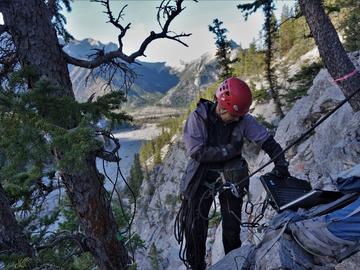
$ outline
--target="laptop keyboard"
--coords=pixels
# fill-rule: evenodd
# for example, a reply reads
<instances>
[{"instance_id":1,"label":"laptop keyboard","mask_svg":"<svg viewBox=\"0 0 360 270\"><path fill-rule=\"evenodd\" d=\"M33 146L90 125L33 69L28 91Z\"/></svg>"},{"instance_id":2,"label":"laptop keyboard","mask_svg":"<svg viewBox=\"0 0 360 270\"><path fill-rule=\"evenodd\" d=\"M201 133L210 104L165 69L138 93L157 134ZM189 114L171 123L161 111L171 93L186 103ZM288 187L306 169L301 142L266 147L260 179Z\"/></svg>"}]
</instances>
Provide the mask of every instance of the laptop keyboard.
<instances>
[{"instance_id":1,"label":"laptop keyboard","mask_svg":"<svg viewBox=\"0 0 360 270\"><path fill-rule=\"evenodd\" d=\"M280 190L273 190L272 193L275 198L276 198L277 202L278 205L281 206L286 204L300 197L309 192L310 191L305 190L301 190L290 188L284 188Z\"/></svg>"},{"instance_id":2,"label":"laptop keyboard","mask_svg":"<svg viewBox=\"0 0 360 270\"><path fill-rule=\"evenodd\" d=\"M281 206L286 204L298 198L311 191L311 185L307 181L298 179L296 178L290 177L286 179L282 179L272 174L266 174L260 178L265 188L270 192L272 199L279 209Z\"/></svg>"}]
</instances>

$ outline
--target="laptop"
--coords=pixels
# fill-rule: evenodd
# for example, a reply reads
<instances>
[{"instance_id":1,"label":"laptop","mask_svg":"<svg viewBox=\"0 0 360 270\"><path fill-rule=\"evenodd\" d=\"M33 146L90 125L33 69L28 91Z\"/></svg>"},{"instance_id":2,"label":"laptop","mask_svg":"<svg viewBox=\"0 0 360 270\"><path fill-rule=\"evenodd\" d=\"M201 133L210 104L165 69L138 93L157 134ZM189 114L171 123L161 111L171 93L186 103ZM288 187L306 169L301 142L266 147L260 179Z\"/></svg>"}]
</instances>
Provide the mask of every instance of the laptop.
<instances>
[{"instance_id":1,"label":"laptop","mask_svg":"<svg viewBox=\"0 0 360 270\"><path fill-rule=\"evenodd\" d=\"M277 212L281 212L288 209L295 210L299 208L303 208L308 209L316 205L329 203L338 199L344 195L343 193L336 191L328 191L317 189L312 189L310 183L304 180L298 179L294 177L288 177L282 178L272 173L268 173L260 177L260 179L267 193L270 200L271 204Z\"/></svg>"}]
</instances>

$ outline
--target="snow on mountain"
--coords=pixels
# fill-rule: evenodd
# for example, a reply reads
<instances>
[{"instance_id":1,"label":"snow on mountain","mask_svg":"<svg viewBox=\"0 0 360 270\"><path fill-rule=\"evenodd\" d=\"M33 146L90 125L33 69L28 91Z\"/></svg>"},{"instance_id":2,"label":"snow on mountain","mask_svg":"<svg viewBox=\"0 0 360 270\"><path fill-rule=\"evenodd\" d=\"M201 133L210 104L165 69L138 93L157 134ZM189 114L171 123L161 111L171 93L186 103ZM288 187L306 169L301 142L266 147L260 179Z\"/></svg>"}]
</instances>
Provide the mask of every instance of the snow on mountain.
<instances>
[{"instance_id":1,"label":"snow on mountain","mask_svg":"<svg viewBox=\"0 0 360 270\"><path fill-rule=\"evenodd\" d=\"M214 57L209 54L205 54L197 59L185 65L183 69L179 74L179 82L176 86L169 90L167 94L160 100L160 104L166 106L185 107L191 103L199 93L199 92L207 87L216 81L217 77L217 72L216 61Z\"/></svg>"}]
</instances>

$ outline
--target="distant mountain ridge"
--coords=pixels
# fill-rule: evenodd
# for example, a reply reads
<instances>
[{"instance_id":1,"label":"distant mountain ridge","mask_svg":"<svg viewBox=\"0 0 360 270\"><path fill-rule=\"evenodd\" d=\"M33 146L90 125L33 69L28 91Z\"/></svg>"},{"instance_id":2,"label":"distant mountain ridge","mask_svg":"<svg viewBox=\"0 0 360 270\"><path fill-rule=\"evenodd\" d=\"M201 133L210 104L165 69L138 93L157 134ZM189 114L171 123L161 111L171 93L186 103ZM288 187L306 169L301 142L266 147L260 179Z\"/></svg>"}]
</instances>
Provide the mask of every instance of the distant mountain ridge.
<instances>
[{"instance_id":1,"label":"distant mountain ridge","mask_svg":"<svg viewBox=\"0 0 360 270\"><path fill-rule=\"evenodd\" d=\"M215 58L208 54L204 54L197 59L185 65L181 73L179 73L179 83L168 91L168 92L159 102L161 105L175 107L185 107L191 103L196 97L199 93L202 90L215 82L217 78L217 71L216 62Z\"/></svg>"},{"instance_id":2,"label":"distant mountain ridge","mask_svg":"<svg viewBox=\"0 0 360 270\"><path fill-rule=\"evenodd\" d=\"M176 69L169 66L164 62L154 62L156 63L138 61L130 66L138 76L128 92L128 100L125 106L128 108L143 107L150 105L156 105L170 107L187 107L190 103L202 89L215 82L217 78L216 61L214 57L209 54L204 54L197 59L189 63L185 63L182 69ZM94 92L96 96L105 94L110 89L105 89L106 81L104 77L97 77L95 81L90 78L86 81L90 71L86 69L69 65L69 69L76 98L80 101L86 101ZM114 43L109 43L105 44L90 38L79 40L70 41L63 49L72 56L82 59L87 59L99 49L104 49L106 52L115 50L119 47ZM114 88L120 88L123 82L123 77L120 72L114 76L113 85Z\"/></svg>"},{"instance_id":3,"label":"distant mountain ridge","mask_svg":"<svg viewBox=\"0 0 360 270\"><path fill-rule=\"evenodd\" d=\"M137 75L134 84L128 92L128 106L136 106L150 104L159 99L171 88L175 86L179 81L178 75L175 72L171 67L167 66L165 62L157 62L153 63L137 61L129 66L132 68ZM94 92L97 95L101 95L110 90L108 89L103 89L106 82L105 78L99 77L94 80L90 78L86 83L86 79L90 72L89 70L79 67L69 66L70 75L72 79L75 94L77 99L81 101L86 101ZM99 49L104 49L105 52L112 51L117 49L117 45L113 43L104 44L98 41L97 41L90 38L79 41L72 41L63 49L72 56L82 59L87 59ZM115 76L113 82L113 88L121 88L123 81L123 77L120 71Z\"/></svg>"}]
</instances>

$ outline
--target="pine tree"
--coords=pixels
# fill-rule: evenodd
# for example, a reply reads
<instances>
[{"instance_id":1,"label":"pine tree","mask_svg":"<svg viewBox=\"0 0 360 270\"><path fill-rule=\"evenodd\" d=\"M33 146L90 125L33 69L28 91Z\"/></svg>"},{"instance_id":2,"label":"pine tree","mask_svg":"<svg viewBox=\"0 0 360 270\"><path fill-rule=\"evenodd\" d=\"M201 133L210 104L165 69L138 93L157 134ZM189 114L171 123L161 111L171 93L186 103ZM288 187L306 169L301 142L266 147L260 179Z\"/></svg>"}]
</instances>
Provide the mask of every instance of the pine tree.
<instances>
[{"instance_id":1,"label":"pine tree","mask_svg":"<svg viewBox=\"0 0 360 270\"><path fill-rule=\"evenodd\" d=\"M344 46L346 50L350 52L353 51L360 50L360 4L358 4L358 6L354 8L352 8L349 15L348 15L343 23L343 26L345 26L344 33Z\"/></svg>"},{"instance_id":2,"label":"pine tree","mask_svg":"<svg viewBox=\"0 0 360 270\"><path fill-rule=\"evenodd\" d=\"M136 200L140 193L140 188L142 184L144 177L140 162L139 154L135 154L134 157L132 166L130 170L129 183L129 185L133 192ZM131 195L128 191L127 193L128 195L132 200L131 196L132 194Z\"/></svg>"},{"instance_id":3,"label":"pine tree","mask_svg":"<svg viewBox=\"0 0 360 270\"><path fill-rule=\"evenodd\" d=\"M100 49L88 59L78 59L64 52L58 38L66 40L72 37L65 30L65 17L61 13L63 7L70 11L71 0L14 0L1 2L0 6L4 22L0 27L1 40L0 45L0 56L1 68L0 79L2 88L0 95L0 115L2 123L7 124L10 129L5 129L1 126L1 139L5 133L11 136L1 141L0 158L4 165L1 169L1 175L11 175L10 171L18 171L12 177L0 178L1 183L14 195L6 205L6 195L0 187L0 227L7 230L0 229L0 256L10 252L12 261L6 261L10 265L20 258L19 253L26 254L29 264L26 269L33 269L50 262L50 269L64 268L63 259L49 261L44 252L49 252L56 256L57 252L69 242L75 245L76 249L66 249L67 253L64 257L74 260L88 251L99 270L124 269L131 263L124 241L121 237L108 194L104 187L104 176L96 169L96 158L118 163L117 148L112 152L106 151L96 136L107 133L106 129L98 131L95 127L96 120L103 117L120 120L130 119L122 112L116 114L125 96L123 92L116 92L96 100L91 97L88 101L82 104L76 102L68 68L68 64L92 70L96 69L105 72L110 84L115 72L121 73L127 86L131 83L134 75L129 67L138 57L144 55L148 45L156 39L165 38L185 44L181 39L189 34L176 34L170 30L170 23L183 11L183 0L163 2L159 7L157 19L161 29L157 32L151 31L136 51L126 54L123 50L123 39L131 24L123 25L124 8L115 17L112 13L109 0L93 0L103 5L110 22L118 31L118 48L110 53ZM64 241L58 241L57 234L51 239L40 233L41 239L25 238L17 221L9 213L13 213L11 207L23 203L22 207L30 207L34 201L29 199L45 199L51 190L57 188L50 169L59 173L58 181L65 190L82 230L75 235L67 235ZM21 79L15 87L9 82L13 72L19 70L24 71L28 70L26 76L15 73ZM22 220L28 230L34 229L32 223ZM14 185L22 183L26 189L17 190ZM26 139L18 145L16 141L22 137ZM37 211L28 214L36 218ZM48 173L49 183L43 181ZM29 145L24 145L24 141L30 141ZM36 249L43 252L32 252ZM72 268L69 262L66 267ZM21 239L22 245L17 244Z\"/></svg>"},{"instance_id":4,"label":"pine tree","mask_svg":"<svg viewBox=\"0 0 360 270\"><path fill-rule=\"evenodd\" d=\"M279 29L279 35L280 55L283 56L291 49L295 42L296 36L296 32L294 25L293 20L289 20L294 16L287 5L285 4L283 7L281 15L281 22L280 20L281 25Z\"/></svg>"},{"instance_id":5,"label":"pine tree","mask_svg":"<svg viewBox=\"0 0 360 270\"><path fill-rule=\"evenodd\" d=\"M215 34L215 38L216 42L215 42L217 49L216 56L218 63L219 71L220 69L219 78L220 80L224 80L229 77L233 76L234 68L230 65L232 64L237 60L235 59L231 60L230 55L231 51L230 42L227 38L226 33L228 31L227 29L222 27L223 22L218 20L219 19L214 19L213 21L213 25L209 25L209 31L210 31Z\"/></svg>"},{"instance_id":6,"label":"pine tree","mask_svg":"<svg viewBox=\"0 0 360 270\"><path fill-rule=\"evenodd\" d=\"M156 143L155 147L154 160L154 164L157 165L161 164L162 161L161 156L161 145L158 143Z\"/></svg>"},{"instance_id":7,"label":"pine tree","mask_svg":"<svg viewBox=\"0 0 360 270\"><path fill-rule=\"evenodd\" d=\"M256 11L256 10L262 6L265 17L265 22L263 27L265 39L265 68L267 83L268 81L270 95L274 102L277 115L283 118L284 114L282 110L282 105L279 96L277 83L277 79L273 65L274 57L275 46L278 35L277 30L276 19L274 15L274 11L275 7L272 0L266 0L264 1L256 1L252 3L246 4L241 4L236 7L245 15L245 20L252 13Z\"/></svg>"},{"instance_id":8,"label":"pine tree","mask_svg":"<svg viewBox=\"0 0 360 270\"><path fill-rule=\"evenodd\" d=\"M305 1L307 0L299 0L299 4L313 35L319 50L320 55L325 66L334 79L340 78L346 74L352 73L356 68L346 53L340 41L337 33L333 25L325 11L321 0ZM338 84L345 96L350 96L354 91L358 90L360 83L360 73L356 72L349 78L338 83ZM357 95L348 102L354 111L360 111L360 95Z\"/></svg>"}]
</instances>

